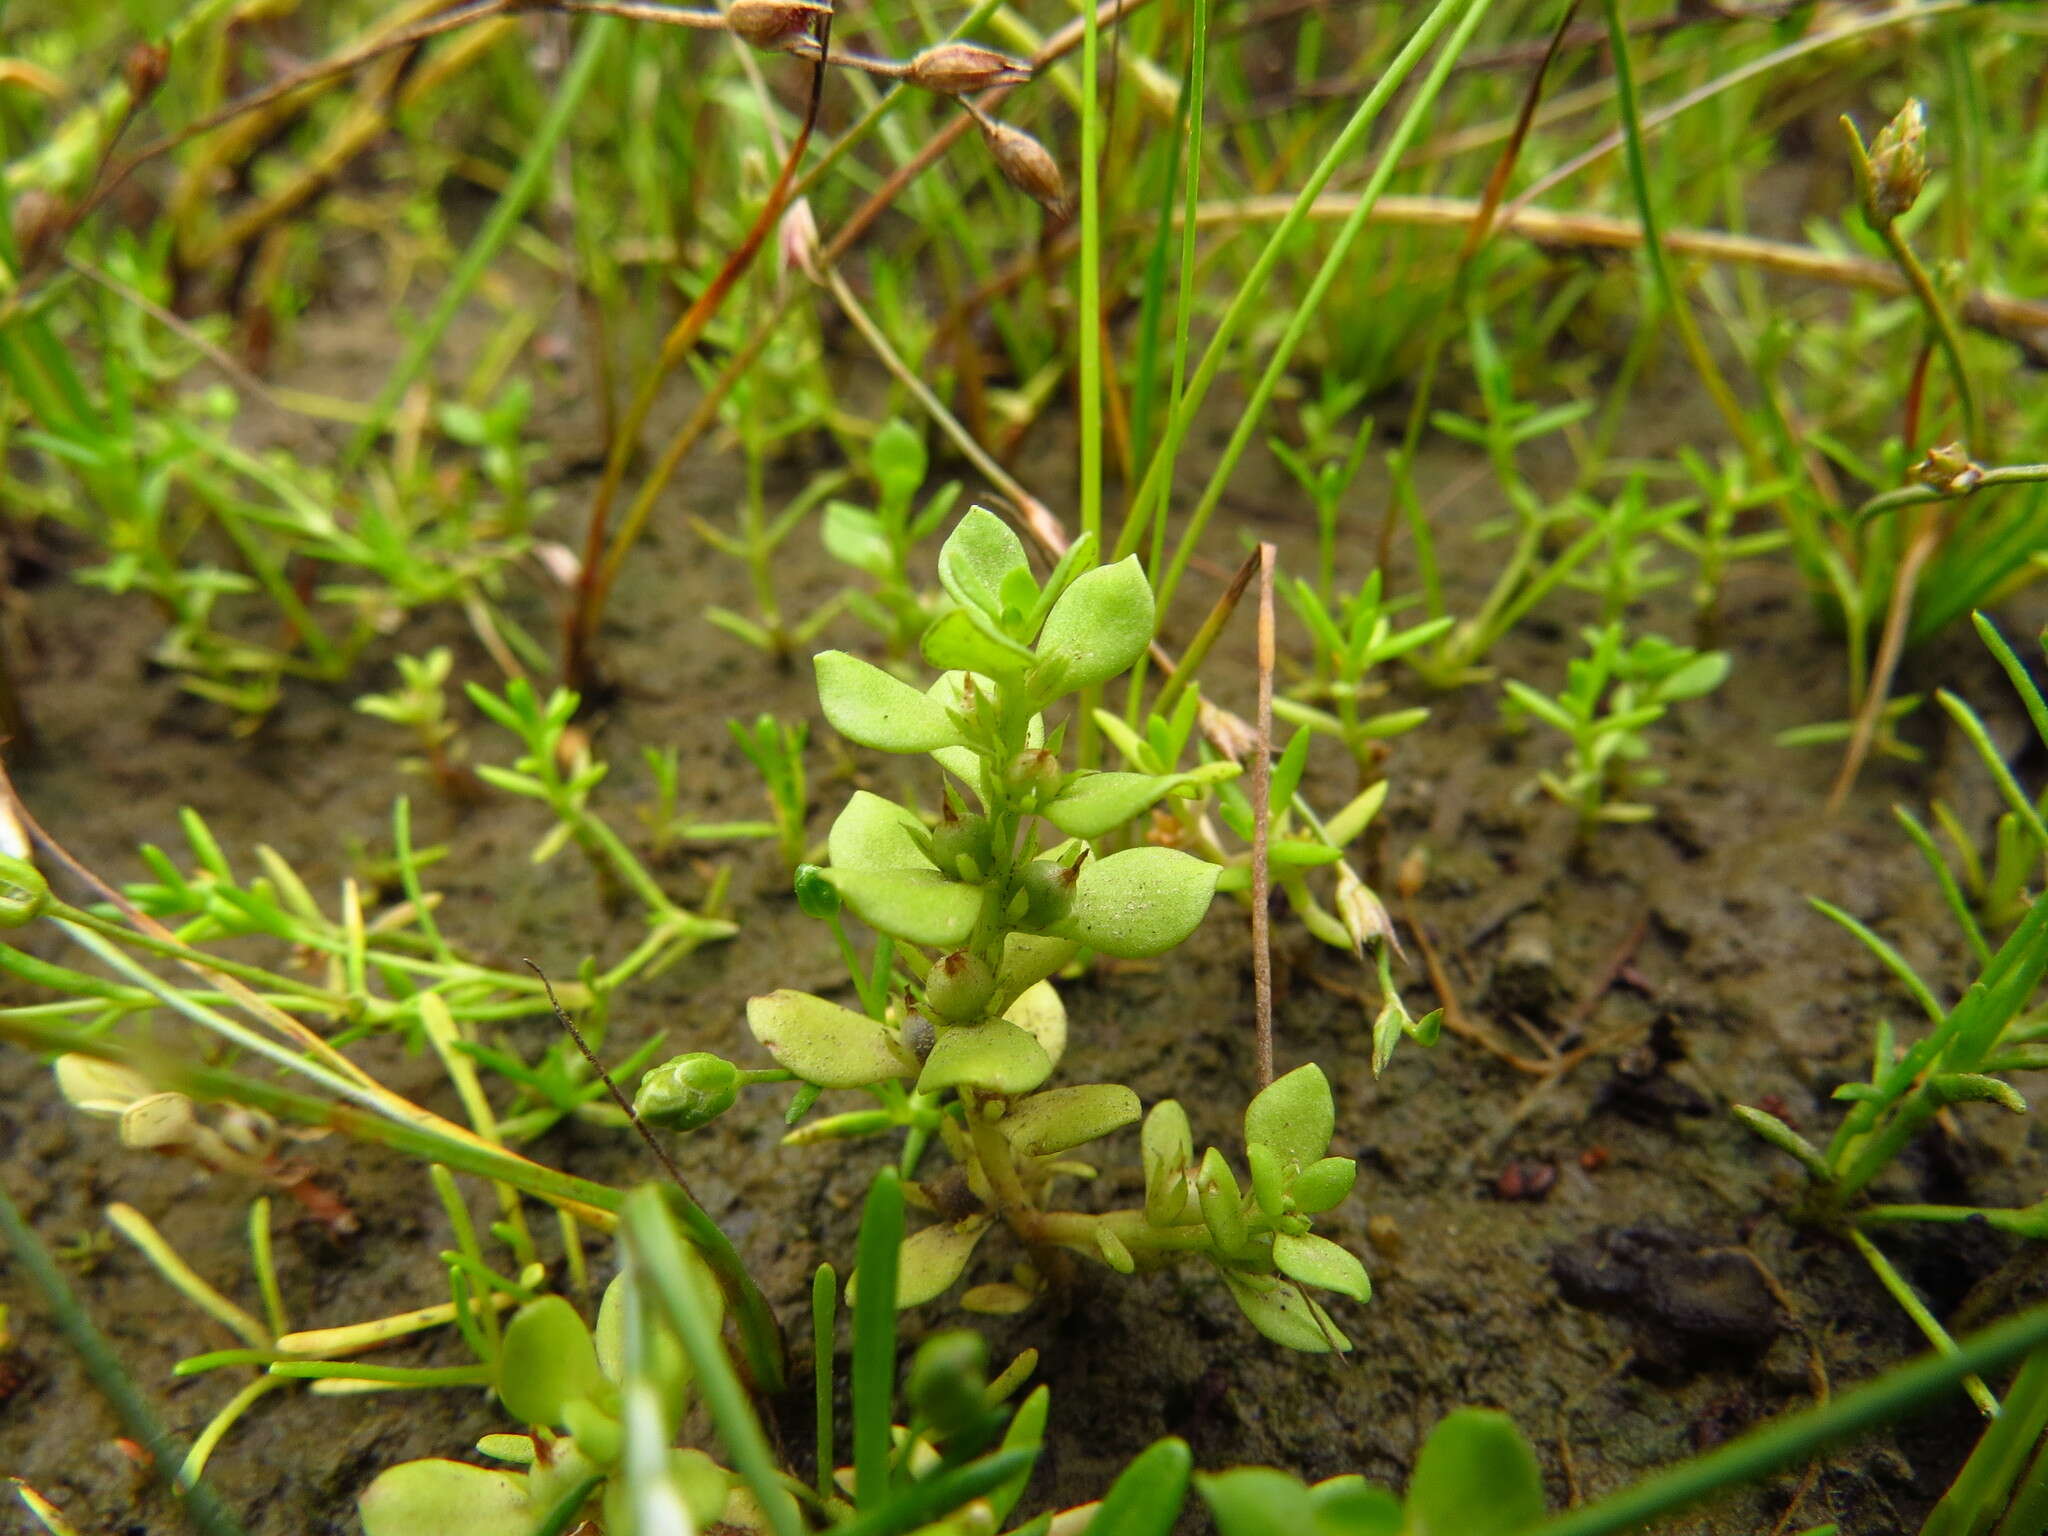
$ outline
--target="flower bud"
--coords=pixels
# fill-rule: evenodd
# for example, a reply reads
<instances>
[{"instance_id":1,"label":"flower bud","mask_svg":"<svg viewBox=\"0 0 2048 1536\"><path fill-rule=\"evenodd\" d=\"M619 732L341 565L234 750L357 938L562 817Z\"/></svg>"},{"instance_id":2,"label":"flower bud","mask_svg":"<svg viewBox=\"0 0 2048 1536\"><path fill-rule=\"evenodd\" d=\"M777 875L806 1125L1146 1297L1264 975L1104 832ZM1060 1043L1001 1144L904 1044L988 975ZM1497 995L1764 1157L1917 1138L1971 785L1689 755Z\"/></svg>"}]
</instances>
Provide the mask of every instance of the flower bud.
<instances>
[{"instance_id":1,"label":"flower bud","mask_svg":"<svg viewBox=\"0 0 2048 1536\"><path fill-rule=\"evenodd\" d=\"M732 0L725 11L727 25L732 34L756 49L769 52L792 51L808 38L813 18L830 13L830 7L807 0Z\"/></svg>"},{"instance_id":2,"label":"flower bud","mask_svg":"<svg viewBox=\"0 0 2048 1536\"><path fill-rule=\"evenodd\" d=\"M1958 442L1932 447L1923 459L1913 466L1912 474L1922 483L1947 495L1962 495L1976 488L1983 478L1983 468L1970 459L1964 445Z\"/></svg>"},{"instance_id":3,"label":"flower bud","mask_svg":"<svg viewBox=\"0 0 2048 1536\"><path fill-rule=\"evenodd\" d=\"M1024 898L1024 912L1016 925L1029 931L1042 932L1059 924L1071 913L1080 870L1078 863L1072 867L1064 866L1053 860L1034 860L1023 867L1018 876L1020 890Z\"/></svg>"},{"instance_id":4,"label":"flower bud","mask_svg":"<svg viewBox=\"0 0 2048 1536\"><path fill-rule=\"evenodd\" d=\"M0 856L0 928L17 928L25 926L47 912L51 899L47 882L34 865L25 860L9 856Z\"/></svg>"},{"instance_id":5,"label":"flower bud","mask_svg":"<svg viewBox=\"0 0 2048 1536\"><path fill-rule=\"evenodd\" d=\"M1928 170L1924 149L1925 111L1919 99L1910 97L1902 109L1873 140L1869 155L1870 180L1867 209L1873 223L1888 224L1912 208L1927 180Z\"/></svg>"},{"instance_id":6,"label":"flower bud","mask_svg":"<svg viewBox=\"0 0 2048 1536\"><path fill-rule=\"evenodd\" d=\"M905 78L911 85L943 94L958 95L998 86L1023 84L1032 78L1031 66L994 50L970 43L952 42L931 47L916 55L907 66Z\"/></svg>"},{"instance_id":7,"label":"flower bud","mask_svg":"<svg viewBox=\"0 0 2048 1536\"><path fill-rule=\"evenodd\" d=\"M1389 916L1378 895L1359 878L1347 862L1340 862L1337 869L1335 901L1337 914L1352 943L1355 952L1362 953L1364 946L1374 942L1385 942L1401 953Z\"/></svg>"},{"instance_id":8,"label":"flower bud","mask_svg":"<svg viewBox=\"0 0 2048 1536\"><path fill-rule=\"evenodd\" d=\"M798 866L794 881L794 889L800 910L807 916L819 920L827 920L837 915L840 909L840 898L836 888L823 869L810 863Z\"/></svg>"},{"instance_id":9,"label":"flower bud","mask_svg":"<svg viewBox=\"0 0 2048 1536\"><path fill-rule=\"evenodd\" d=\"M948 806L944 817L934 828L931 835L931 857L941 873L948 879L971 883L983 880L990 870L991 836L989 818L977 813L957 814Z\"/></svg>"},{"instance_id":10,"label":"flower bud","mask_svg":"<svg viewBox=\"0 0 2048 1536\"><path fill-rule=\"evenodd\" d=\"M1007 783L1025 809L1035 809L1054 798L1060 791L1064 777L1056 755L1043 749L1027 749L1012 760L1007 771Z\"/></svg>"},{"instance_id":11,"label":"flower bud","mask_svg":"<svg viewBox=\"0 0 2048 1536\"><path fill-rule=\"evenodd\" d=\"M921 1062L928 1058L936 1044L937 1034L935 1024L914 1008L909 1009L899 1031L899 1036L904 1046L912 1052Z\"/></svg>"},{"instance_id":12,"label":"flower bud","mask_svg":"<svg viewBox=\"0 0 2048 1536\"><path fill-rule=\"evenodd\" d=\"M969 950L959 950L942 957L933 964L925 979L924 992L926 1006L939 1018L950 1023L966 1023L980 1020L995 991L996 980L992 968Z\"/></svg>"},{"instance_id":13,"label":"flower bud","mask_svg":"<svg viewBox=\"0 0 2048 1536\"><path fill-rule=\"evenodd\" d=\"M644 1073L634 1100L635 1114L643 1121L665 1129L688 1131L701 1128L733 1106L739 1093L739 1071L728 1061L709 1053L699 1052L682 1055Z\"/></svg>"},{"instance_id":14,"label":"flower bud","mask_svg":"<svg viewBox=\"0 0 2048 1536\"><path fill-rule=\"evenodd\" d=\"M977 116L976 121L1000 172L1011 185L1031 198L1056 218L1065 219L1071 210L1057 163L1041 143L1029 134L991 118Z\"/></svg>"},{"instance_id":15,"label":"flower bud","mask_svg":"<svg viewBox=\"0 0 2048 1536\"><path fill-rule=\"evenodd\" d=\"M818 227L808 197L800 197L793 200L784 213L778 225L778 244L783 271L797 270L814 283L822 283L823 279L818 262L820 241Z\"/></svg>"}]
</instances>

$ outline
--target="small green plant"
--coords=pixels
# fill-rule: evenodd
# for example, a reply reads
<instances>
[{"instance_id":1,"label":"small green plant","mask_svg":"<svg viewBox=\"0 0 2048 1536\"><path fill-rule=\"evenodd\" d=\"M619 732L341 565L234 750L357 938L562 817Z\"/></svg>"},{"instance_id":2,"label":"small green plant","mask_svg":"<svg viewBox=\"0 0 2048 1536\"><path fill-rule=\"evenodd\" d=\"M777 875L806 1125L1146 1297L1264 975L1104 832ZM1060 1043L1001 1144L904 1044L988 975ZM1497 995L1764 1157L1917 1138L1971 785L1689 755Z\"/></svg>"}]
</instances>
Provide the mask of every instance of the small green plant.
<instances>
[{"instance_id":1,"label":"small green plant","mask_svg":"<svg viewBox=\"0 0 2048 1536\"><path fill-rule=\"evenodd\" d=\"M435 647L423 656L400 655L394 660L400 675L400 685L389 693L361 695L355 702L356 710L410 730L421 754L400 762L405 771L428 774L442 791L454 798L466 798L476 791L476 777L464 766L458 740L460 728L448 717L446 689L453 665L453 653L448 647Z\"/></svg>"},{"instance_id":2,"label":"small green plant","mask_svg":"<svg viewBox=\"0 0 2048 1536\"><path fill-rule=\"evenodd\" d=\"M1583 836L1602 823L1646 821L1655 814L1653 806L1627 798L1663 781L1662 771L1646 763L1651 750L1647 732L1675 703L1707 694L1719 686L1730 669L1726 652L1702 652L1649 635L1628 642L1619 623L1582 631L1588 654L1568 663L1565 689L1553 697L1515 679L1503 682L1510 708L1554 727L1568 737L1569 753L1562 771L1544 770L1536 780L1544 792L1577 812Z\"/></svg>"},{"instance_id":3,"label":"small green plant","mask_svg":"<svg viewBox=\"0 0 2048 1536\"><path fill-rule=\"evenodd\" d=\"M955 1284L987 1230L1005 1223L1030 1255L1014 1280L970 1290L969 1305L1014 1312L1048 1283L1059 1250L1078 1252L1126 1273L1197 1253L1211 1259L1245 1313L1271 1338L1306 1351L1349 1347L1304 1283L1365 1299L1370 1287L1358 1261L1308 1228L1351 1187L1352 1163L1327 1156L1335 1108L1323 1073L1306 1065L1262 1090L1246 1113L1249 1191L1214 1148L1196 1163L1185 1114L1169 1100L1145 1120L1146 1207L1098 1215L1047 1209L1054 1183L1089 1170L1071 1152L1140 1118L1137 1095L1117 1084L1045 1088L1067 1045L1067 1014L1046 979L1087 951L1126 959L1162 955L1200 923L1219 878L1216 866L1177 849L1142 845L1098 856L1093 845L1168 797L1236 772L1228 763L1200 773L1070 772L1058 758L1065 725L1047 730L1045 708L1122 675L1152 640L1153 594L1135 558L1089 570L1090 541L1081 539L1042 585L1033 578L1019 540L999 518L977 508L961 521L939 555L940 581L957 606L926 629L920 649L944 674L924 692L842 651L816 658L822 710L841 735L877 751L929 755L947 775L942 819L930 827L906 806L859 790L830 829L827 868L799 873L799 900L835 926L865 1011L792 990L752 999L747 1023L770 1057L804 1084L792 1116L806 1113L818 1090L865 1089L879 1107L825 1118L792 1132L796 1141L907 1130L906 1171L935 1132L966 1170L972 1201L904 1242L898 1303L926 1302ZM648 1120L689 1128L731 1103L730 1081L712 1061L688 1057L643 1079L637 1108ZM882 935L872 964L860 962L840 922L843 910Z\"/></svg>"},{"instance_id":4,"label":"small green plant","mask_svg":"<svg viewBox=\"0 0 2048 1536\"><path fill-rule=\"evenodd\" d=\"M727 729L737 747L758 772L771 808L771 820L710 823L670 819L663 824L662 840L675 836L697 841L719 841L735 839L773 839L791 875L805 862L808 850L806 823L810 807L804 756L810 729L805 722L783 723L764 713L750 727L737 720L727 720ZM647 761L656 771L661 803L672 809L675 802L674 759L648 748Z\"/></svg>"},{"instance_id":5,"label":"small green plant","mask_svg":"<svg viewBox=\"0 0 2048 1536\"><path fill-rule=\"evenodd\" d=\"M1372 705L1386 693L1386 685L1370 676L1377 669L1439 639L1453 624L1448 616L1427 619L1396 632L1392 609L1382 598L1382 573L1375 570L1358 589L1333 607L1325 594L1300 577L1282 587L1286 597L1310 635L1316 651L1313 680L1274 702L1275 713L1293 724L1332 736L1352 755L1363 788L1376 778L1389 741L1421 726L1430 716L1426 707L1376 711Z\"/></svg>"}]
</instances>

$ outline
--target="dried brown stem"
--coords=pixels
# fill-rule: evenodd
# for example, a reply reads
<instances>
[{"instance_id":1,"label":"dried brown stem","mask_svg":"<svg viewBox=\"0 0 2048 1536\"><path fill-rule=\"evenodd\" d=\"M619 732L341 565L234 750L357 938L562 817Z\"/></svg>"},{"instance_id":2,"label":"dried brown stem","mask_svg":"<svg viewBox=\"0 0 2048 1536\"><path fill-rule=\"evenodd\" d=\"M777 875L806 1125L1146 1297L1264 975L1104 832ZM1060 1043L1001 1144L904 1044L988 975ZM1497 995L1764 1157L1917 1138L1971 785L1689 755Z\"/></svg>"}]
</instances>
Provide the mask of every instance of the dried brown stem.
<instances>
[{"instance_id":1,"label":"dried brown stem","mask_svg":"<svg viewBox=\"0 0 2048 1536\"><path fill-rule=\"evenodd\" d=\"M1259 1088L1269 1086L1274 1080L1274 1037L1270 921L1270 786L1272 766L1273 679L1276 662L1275 573L1278 549L1271 543L1258 545L1260 596L1257 637L1258 677L1256 731L1257 744L1250 787L1254 818L1252 858L1252 931L1256 1025L1256 1063Z\"/></svg>"}]
</instances>

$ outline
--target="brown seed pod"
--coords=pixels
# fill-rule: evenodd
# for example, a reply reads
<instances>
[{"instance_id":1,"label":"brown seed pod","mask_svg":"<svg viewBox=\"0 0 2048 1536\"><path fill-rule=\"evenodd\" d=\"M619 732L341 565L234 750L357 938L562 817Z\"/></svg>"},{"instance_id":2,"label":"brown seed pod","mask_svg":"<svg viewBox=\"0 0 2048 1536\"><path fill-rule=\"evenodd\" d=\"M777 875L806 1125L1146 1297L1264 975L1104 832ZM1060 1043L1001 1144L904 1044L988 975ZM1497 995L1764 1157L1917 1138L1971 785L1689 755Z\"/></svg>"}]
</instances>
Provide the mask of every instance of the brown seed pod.
<instances>
[{"instance_id":1,"label":"brown seed pod","mask_svg":"<svg viewBox=\"0 0 2048 1536\"><path fill-rule=\"evenodd\" d=\"M732 0L725 12L728 30L755 49L771 52L792 51L808 38L813 18L830 14L831 6L808 0Z\"/></svg>"},{"instance_id":2,"label":"brown seed pod","mask_svg":"<svg viewBox=\"0 0 2048 1536\"><path fill-rule=\"evenodd\" d=\"M1071 211L1061 174L1052 156L1039 141L1029 134L981 114L976 114L976 121L1001 173L1010 184L1033 199L1056 218L1065 219Z\"/></svg>"},{"instance_id":3,"label":"brown seed pod","mask_svg":"<svg viewBox=\"0 0 2048 1536\"><path fill-rule=\"evenodd\" d=\"M916 55L907 66L904 78L912 85L943 94L958 95L998 86L1022 84L1032 78L1031 66L988 48L969 43L953 42L931 47Z\"/></svg>"},{"instance_id":4,"label":"brown seed pod","mask_svg":"<svg viewBox=\"0 0 2048 1536\"><path fill-rule=\"evenodd\" d=\"M170 57L168 48L164 44L138 43L126 55L122 68L124 81L129 91L132 106L139 107L157 92L167 75Z\"/></svg>"}]
</instances>

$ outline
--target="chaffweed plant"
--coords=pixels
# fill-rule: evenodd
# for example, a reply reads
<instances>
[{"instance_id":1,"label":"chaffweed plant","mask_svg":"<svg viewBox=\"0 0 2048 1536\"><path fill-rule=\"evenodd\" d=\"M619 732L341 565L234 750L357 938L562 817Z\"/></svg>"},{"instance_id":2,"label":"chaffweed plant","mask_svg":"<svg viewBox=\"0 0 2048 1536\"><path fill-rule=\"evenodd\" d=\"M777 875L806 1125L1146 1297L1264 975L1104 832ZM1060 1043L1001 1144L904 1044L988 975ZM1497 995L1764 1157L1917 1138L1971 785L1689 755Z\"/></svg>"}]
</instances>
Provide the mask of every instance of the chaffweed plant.
<instances>
[{"instance_id":1,"label":"chaffweed plant","mask_svg":"<svg viewBox=\"0 0 2048 1536\"><path fill-rule=\"evenodd\" d=\"M934 1133L966 1170L970 1209L949 1211L905 1242L897 1299L906 1306L934 1299L960 1279L982 1237L1000 1221L1027 1250L1013 1280L974 1287L966 1302L996 1312L1026 1307L1074 1251L1125 1273L1197 1254L1209 1258L1253 1324L1284 1345L1316 1352L1350 1347L1304 1283L1366 1299L1370 1282L1356 1257L1310 1231L1312 1218L1349 1192L1355 1165L1328 1155L1335 1105L1321 1070L1305 1065L1262 1090L1245 1114L1250 1191L1214 1147L1197 1162L1186 1112L1168 1100L1144 1118L1145 1207L1096 1215L1047 1208L1056 1182L1094 1172L1071 1152L1140 1118L1138 1096L1122 1084L1045 1088L1068 1044L1067 1014L1047 979L1087 951L1122 959L1162 955L1200 923L1218 879L1216 866L1173 847L1137 846L1098 856L1094 845L1171 795L1236 774L1229 762L1162 774L1068 771L1059 760L1066 724L1047 732L1045 709L1123 674L1152 641L1153 595L1135 557L1090 570L1085 536L1040 586L1014 533L995 515L975 508L956 527L939 556L940 581L957 606L927 629L921 651L943 674L926 692L844 652L823 652L816 661L822 711L842 736L877 751L930 756L944 774L944 811L935 827L883 795L857 791L828 833L829 866L799 873L799 899L835 927L863 1009L787 989L751 1000L747 1024L774 1061L804 1083L792 1115L806 1113L818 1090L865 1090L878 1105L799 1126L796 1141L907 1130L903 1168L911 1173ZM636 1106L646 1119L683 1128L701 1125L734 1102L743 1073L699 1052L644 1077ZM842 924L849 912L881 935L872 962L860 960Z\"/></svg>"}]
</instances>

